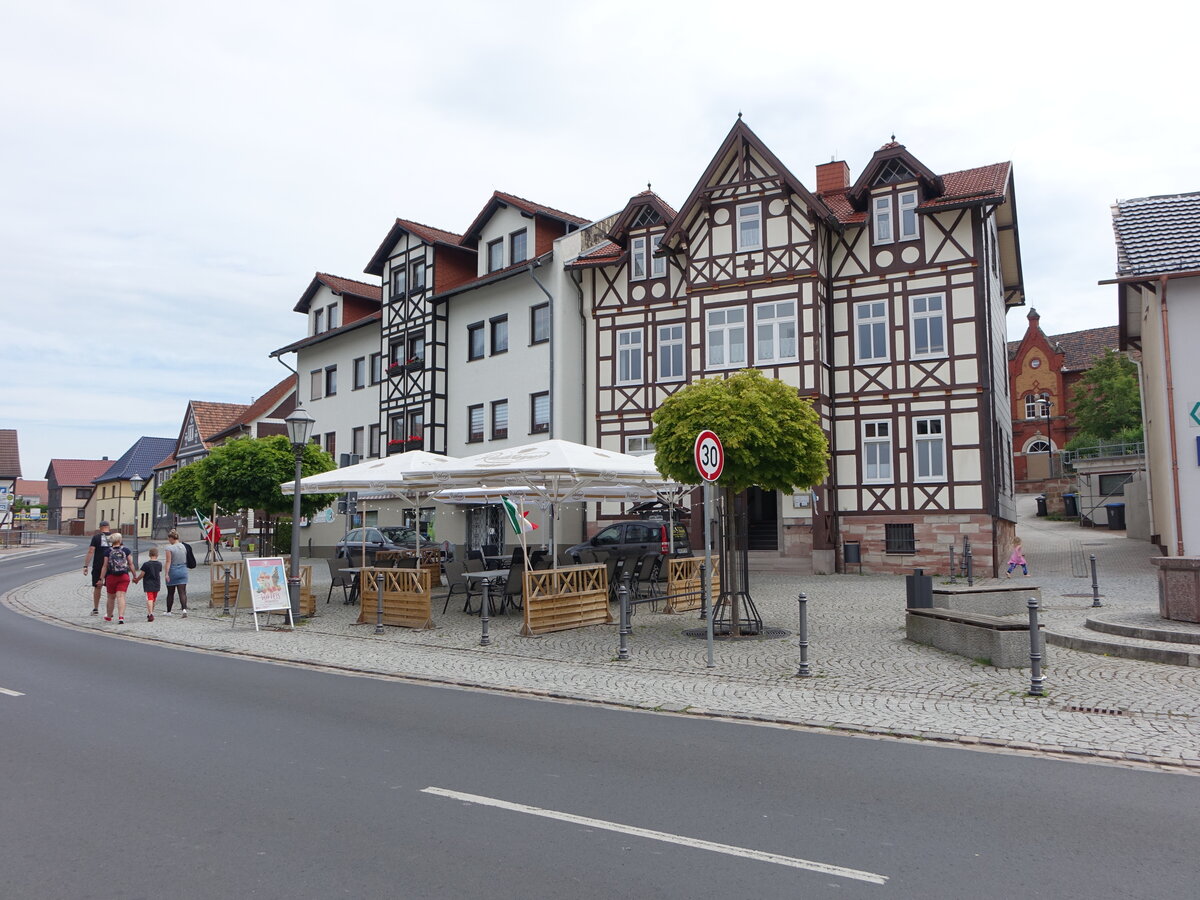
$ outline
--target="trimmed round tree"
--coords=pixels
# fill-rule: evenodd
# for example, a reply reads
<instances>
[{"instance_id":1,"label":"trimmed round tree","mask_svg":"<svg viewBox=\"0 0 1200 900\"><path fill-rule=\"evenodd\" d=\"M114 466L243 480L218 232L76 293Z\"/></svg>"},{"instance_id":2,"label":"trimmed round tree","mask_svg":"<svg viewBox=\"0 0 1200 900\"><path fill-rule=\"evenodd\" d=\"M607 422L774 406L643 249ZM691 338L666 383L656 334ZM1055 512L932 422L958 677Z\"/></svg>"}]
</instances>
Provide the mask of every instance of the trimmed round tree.
<instances>
[{"instance_id":1,"label":"trimmed round tree","mask_svg":"<svg viewBox=\"0 0 1200 900\"><path fill-rule=\"evenodd\" d=\"M702 430L712 429L720 439L726 456L722 474L716 483L725 490L724 519L727 561L735 549L734 495L751 487L789 492L821 483L828 475L829 443L810 400L799 397L796 389L749 368L726 378L697 380L669 397L653 415L656 465L660 472L678 483L695 484L702 480L696 469L693 455L696 438ZM730 636L753 633L753 624L743 630L740 600L750 603L747 574L723 569L721 574L722 602L730 602Z\"/></svg>"}]
</instances>

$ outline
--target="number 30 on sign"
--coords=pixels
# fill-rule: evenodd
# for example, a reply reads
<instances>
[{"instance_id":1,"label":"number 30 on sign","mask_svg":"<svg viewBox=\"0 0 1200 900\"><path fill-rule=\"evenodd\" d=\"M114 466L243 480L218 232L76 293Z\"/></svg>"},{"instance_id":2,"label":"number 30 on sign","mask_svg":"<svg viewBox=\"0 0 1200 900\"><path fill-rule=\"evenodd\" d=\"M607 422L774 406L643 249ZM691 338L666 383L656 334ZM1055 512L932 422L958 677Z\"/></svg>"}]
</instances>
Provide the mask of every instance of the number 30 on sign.
<instances>
[{"instance_id":1,"label":"number 30 on sign","mask_svg":"<svg viewBox=\"0 0 1200 900\"><path fill-rule=\"evenodd\" d=\"M712 430L704 430L697 436L694 447L694 459L697 470L703 480L711 482L718 480L722 473L725 460L723 446L717 435Z\"/></svg>"}]
</instances>

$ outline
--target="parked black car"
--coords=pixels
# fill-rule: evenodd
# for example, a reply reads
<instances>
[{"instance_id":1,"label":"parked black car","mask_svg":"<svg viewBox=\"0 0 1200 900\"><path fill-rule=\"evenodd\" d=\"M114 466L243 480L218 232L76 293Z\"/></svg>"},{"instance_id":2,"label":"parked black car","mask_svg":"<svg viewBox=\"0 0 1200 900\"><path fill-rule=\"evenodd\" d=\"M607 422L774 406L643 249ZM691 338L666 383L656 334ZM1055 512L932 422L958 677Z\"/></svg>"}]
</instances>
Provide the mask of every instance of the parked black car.
<instances>
[{"instance_id":1,"label":"parked black car","mask_svg":"<svg viewBox=\"0 0 1200 900\"><path fill-rule=\"evenodd\" d=\"M607 525L588 541L569 548L568 553L577 557L580 551L591 550L603 559L614 553L627 555L668 554L671 550L668 541L668 521L656 519L640 519L617 522ZM677 520L674 524L673 556L689 556L692 552L690 540L686 527Z\"/></svg>"},{"instance_id":2,"label":"parked black car","mask_svg":"<svg viewBox=\"0 0 1200 900\"><path fill-rule=\"evenodd\" d=\"M349 558L356 563L362 559L364 541L368 565L372 564L376 552L383 550L387 551L413 549L415 545L415 535L412 529L395 526L370 526L350 530L336 545L336 556L340 558Z\"/></svg>"}]
</instances>

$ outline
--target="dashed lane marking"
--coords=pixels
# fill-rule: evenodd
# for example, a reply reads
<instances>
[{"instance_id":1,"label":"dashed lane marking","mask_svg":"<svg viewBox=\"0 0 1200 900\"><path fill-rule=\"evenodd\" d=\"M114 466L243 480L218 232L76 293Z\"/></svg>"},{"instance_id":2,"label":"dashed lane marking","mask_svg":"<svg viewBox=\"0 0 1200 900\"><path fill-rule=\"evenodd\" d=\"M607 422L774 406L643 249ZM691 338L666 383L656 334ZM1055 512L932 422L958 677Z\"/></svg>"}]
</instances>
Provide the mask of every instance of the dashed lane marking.
<instances>
[{"instance_id":1,"label":"dashed lane marking","mask_svg":"<svg viewBox=\"0 0 1200 900\"><path fill-rule=\"evenodd\" d=\"M582 816L461 792L431 786L423 789L423 793L455 799L468 803L488 806L571 823L689 847L841 877L882 885L888 881L887 876L839 866L719 843Z\"/></svg>"},{"instance_id":2,"label":"dashed lane marking","mask_svg":"<svg viewBox=\"0 0 1200 900\"><path fill-rule=\"evenodd\" d=\"M0 694L13 697L17 697L24 696L23 693L0 687Z\"/></svg>"}]
</instances>

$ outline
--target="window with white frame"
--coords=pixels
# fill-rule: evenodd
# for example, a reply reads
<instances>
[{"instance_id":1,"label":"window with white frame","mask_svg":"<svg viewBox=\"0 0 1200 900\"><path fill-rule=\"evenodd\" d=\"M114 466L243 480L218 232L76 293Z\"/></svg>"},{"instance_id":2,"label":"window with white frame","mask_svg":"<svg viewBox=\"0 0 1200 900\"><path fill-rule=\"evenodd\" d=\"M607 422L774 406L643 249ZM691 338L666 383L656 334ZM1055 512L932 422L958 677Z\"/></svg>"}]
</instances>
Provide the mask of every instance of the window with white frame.
<instances>
[{"instance_id":1,"label":"window with white frame","mask_svg":"<svg viewBox=\"0 0 1200 900\"><path fill-rule=\"evenodd\" d=\"M912 353L914 357L941 356L946 354L945 304L944 295L915 296L911 300L911 331Z\"/></svg>"},{"instance_id":2,"label":"window with white frame","mask_svg":"<svg viewBox=\"0 0 1200 900\"><path fill-rule=\"evenodd\" d=\"M887 301L880 300L859 303L855 305L856 362L860 363L869 362L884 362L888 360L887 332Z\"/></svg>"},{"instance_id":3,"label":"window with white frame","mask_svg":"<svg viewBox=\"0 0 1200 900\"><path fill-rule=\"evenodd\" d=\"M616 381L620 384L641 383L643 379L643 333L641 329L620 331L617 334L617 373Z\"/></svg>"},{"instance_id":4,"label":"window with white frame","mask_svg":"<svg viewBox=\"0 0 1200 900\"><path fill-rule=\"evenodd\" d=\"M891 422L886 421L865 421L862 426L863 468L863 482L889 482L893 481L892 468L892 447Z\"/></svg>"},{"instance_id":5,"label":"window with white frame","mask_svg":"<svg viewBox=\"0 0 1200 900\"><path fill-rule=\"evenodd\" d=\"M872 197L873 244L879 244L893 243L894 235L892 224L892 195Z\"/></svg>"},{"instance_id":6,"label":"window with white frame","mask_svg":"<svg viewBox=\"0 0 1200 900\"><path fill-rule=\"evenodd\" d=\"M729 308L706 311L706 345L707 365L711 368L727 368L746 364L746 340L745 331L746 313L744 308Z\"/></svg>"},{"instance_id":7,"label":"window with white frame","mask_svg":"<svg viewBox=\"0 0 1200 900\"><path fill-rule=\"evenodd\" d=\"M686 377L685 356L685 326L681 324L659 326L657 353L659 381L680 381Z\"/></svg>"},{"instance_id":8,"label":"window with white frame","mask_svg":"<svg viewBox=\"0 0 1200 900\"><path fill-rule=\"evenodd\" d=\"M658 256L654 255L659 250L661 243L662 235L656 235L651 240L651 277L656 278L665 277L667 262L665 256Z\"/></svg>"},{"instance_id":9,"label":"window with white frame","mask_svg":"<svg viewBox=\"0 0 1200 900\"><path fill-rule=\"evenodd\" d=\"M737 235L736 248L738 252L762 249L762 208L760 203L740 204L736 210L736 231Z\"/></svg>"},{"instance_id":10,"label":"window with white frame","mask_svg":"<svg viewBox=\"0 0 1200 900\"><path fill-rule=\"evenodd\" d=\"M629 277L631 281L644 280L647 276L647 238L643 236L630 239L630 264Z\"/></svg>"},{"instance_id":11,"label":"window with white frame","mask_svg":"<svg viewBox=\"0 0 1200 900\"><path fill-rule=\"evenodd\" d=\"M757 304L754 309L755 317L756 363L777 363L798 360L797 344L796 302L792 300Z\"/></svg>"},{"instance_id":12,"label":"window with white frame","mask_svg":"<svg viewBox=\"0 0 1200 900\"><path fill-rule=\"evenodd\" d=\"M653 455L656 448L649 435L631 435L626 438L626 445L625 452L630 455L638 456Z\"/></svg>"},{"instance_id":13,"label":"window with white frame","mask_svg":"<svg viewBox=\"0 0 1200 900\"><path fill-rule=\"evenodd\" d=\"M1025 449L1024 453L1046 453L1052 451L1052 445L1045 438L1035 438L1028 443Z\"/></svg>"},{"instance_id":14,"label":"window with white frame","mask_svg":"<svg viewBox=\"0 0 1200 900\"><path fill-rule=\"evenodd\" d=\"M945 459L944 420L940 417L914 419L914 440L913 444L915 481L944 481L946 476L945 469Z\"/></svg>"},{"instance_id":15,"label":"window with white frame","mask_svg":"<svg viewBox=\"0 0 1200 900\"><path fill-rule=\"evenodd\" d=\"M919 237L919 222L917 214L918 196L916 191L908 191L898 194L899 224L899 240L904 241L913 240Z\"/></svg>"},{"instance_id":16,"label":"window with white frame","mask_svg":"<svg viewBox=\"0 0 1200 900\"><path fill-rule=\"evenodd\" d=\"M1025 415L1025 419L1044 418L1049 417L1051 403L1050 396L1046 391L1039 395L1029 394L1024 397Z\"/></svg>"}]
</instances>

